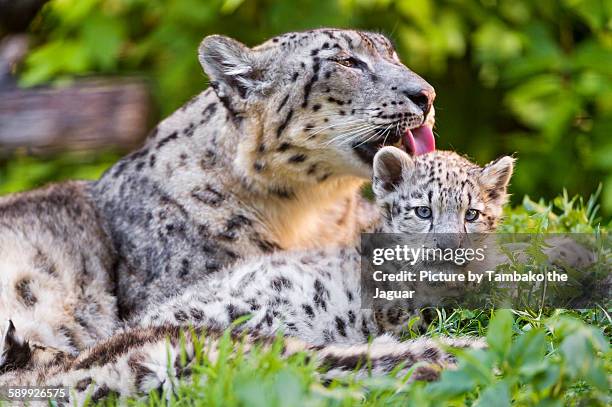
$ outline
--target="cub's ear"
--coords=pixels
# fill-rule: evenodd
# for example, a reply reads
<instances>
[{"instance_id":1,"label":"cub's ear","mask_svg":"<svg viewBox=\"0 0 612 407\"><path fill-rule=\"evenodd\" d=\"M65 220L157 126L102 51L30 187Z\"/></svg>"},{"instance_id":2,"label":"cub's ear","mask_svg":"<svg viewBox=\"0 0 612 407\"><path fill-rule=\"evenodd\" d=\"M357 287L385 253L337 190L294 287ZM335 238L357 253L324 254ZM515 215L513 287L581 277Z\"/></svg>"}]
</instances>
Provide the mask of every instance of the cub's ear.
<instances>
[{"instance_id":1,"label":"cub's ear","mask_svg":"<svg viewBox=\"0 0 612 407\"><path fill-rule=\"evenodd\" d=\"M373 169L373 182L372 186L374 194L379 197L383 196L395 190L403 182L407 179L414 167L414 163L411 157L403 151L394 147L384 147L377 152L374 158Z\"/></svg>"},{"instance_id":2,"label":"cub's ear","mask_svg":"<svg viewBox=\"0 0 612 407\"><path fill-rule=\"evenodd\" d=\"M507 199L506 191L513 172L515 159L510 156L503 156L485 166L480 172L478 180L485 190L485 194L491 202L502 205L506 203Z\"/></svg>"},{"instance_id":3,"label":"cub's ear","mask_svg":"<svg viewBox=\"0 0 612 407\"><path fill-rule=\"evenodd\" d=\"M211 85L215 90L221 100L237 97L245 99L251 91L257 90L260 84L258 79L261 73L257 66L254 52L243 44L228 37L217 35L212 35L204 38L199 47L199 60L205 72L211 80Z\"/></svg>"}]
</instances>

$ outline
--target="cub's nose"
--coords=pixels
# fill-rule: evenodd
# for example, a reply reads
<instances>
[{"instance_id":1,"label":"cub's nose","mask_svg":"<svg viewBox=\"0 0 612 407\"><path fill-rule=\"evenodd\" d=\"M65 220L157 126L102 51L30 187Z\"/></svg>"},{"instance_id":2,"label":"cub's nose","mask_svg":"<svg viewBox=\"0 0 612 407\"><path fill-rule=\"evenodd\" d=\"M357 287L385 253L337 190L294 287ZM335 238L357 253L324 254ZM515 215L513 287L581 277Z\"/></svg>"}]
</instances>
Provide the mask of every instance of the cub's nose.
<instances>
[{"instance_id":1,"label":"cub's nose","mask_svg":"<svg viewBox=\"0 0 612 407\"><path fill-rule=\"evenodd\" d=\"M430 110L436 95L434 88L430 86L421 87L414 89L408 89L401 92L422 111L424 116L428 114Z\"/></svg>"},{"instance_id":2,"label":"cub's nose","mask_svg":"<svg viewBox=\"0 0 612 407\"><path fill-rule=\"evenodd\" d=\"M462 247L462 242L461 235L457 233L443 233L441 234L437 234L434 240L437 248L444 250L449 249L455 250Z\"/></svg>"}]
</instances>

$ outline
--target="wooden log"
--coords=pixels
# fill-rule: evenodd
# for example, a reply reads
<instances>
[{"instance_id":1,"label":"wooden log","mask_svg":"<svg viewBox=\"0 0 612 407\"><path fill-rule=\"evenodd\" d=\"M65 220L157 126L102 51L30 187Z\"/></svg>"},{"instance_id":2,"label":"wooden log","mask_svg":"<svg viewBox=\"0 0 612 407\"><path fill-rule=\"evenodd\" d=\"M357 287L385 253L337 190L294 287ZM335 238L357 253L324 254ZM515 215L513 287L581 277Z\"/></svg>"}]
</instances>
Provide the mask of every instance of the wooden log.
<instances>
[{"instance_id":1,"label":"wooden log","mask_svg":"<svg viewBox=\"0 0 612 407\"><path fill-rule=\"evenodd\" d=\"M43 154L63 150L88 150L114 146L124 150L128 150L139 144L145 136L152 114L151 98L145 81L136 78L79 80L68 86L59 88L0 89L0 151L8 151L21 147L28 147L33 153Z\"/></svg>"}]
</instances>

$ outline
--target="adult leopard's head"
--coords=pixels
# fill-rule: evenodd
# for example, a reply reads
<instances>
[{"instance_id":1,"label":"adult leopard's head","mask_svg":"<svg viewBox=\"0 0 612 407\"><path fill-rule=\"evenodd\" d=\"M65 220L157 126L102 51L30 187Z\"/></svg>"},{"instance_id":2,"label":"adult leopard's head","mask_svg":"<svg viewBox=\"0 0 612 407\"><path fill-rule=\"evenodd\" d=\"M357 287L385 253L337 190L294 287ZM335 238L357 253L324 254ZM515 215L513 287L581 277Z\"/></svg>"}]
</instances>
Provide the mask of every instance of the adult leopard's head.
<instances>
[{"instance_id":1,"label":"adult leopard's head","mask_svg":"<svg viewBox=\"0 0 612 407\"><path fill-rule=\"evenodd\" d=\"M244 137L238 154L249 166L249 173L288 178L294 181L321 182L334 176L370 177L374 154L384 145L402 145L408 153L419 154L433 150L435 145L432 129L434 122L434 88L401 63L390 41L384 35L349 30L321 29L306 32L284 34L251 49L230 38L215 35L204 38L199 50L200 60L218 96L231 113Z\"/></svg>"}]
</instances>

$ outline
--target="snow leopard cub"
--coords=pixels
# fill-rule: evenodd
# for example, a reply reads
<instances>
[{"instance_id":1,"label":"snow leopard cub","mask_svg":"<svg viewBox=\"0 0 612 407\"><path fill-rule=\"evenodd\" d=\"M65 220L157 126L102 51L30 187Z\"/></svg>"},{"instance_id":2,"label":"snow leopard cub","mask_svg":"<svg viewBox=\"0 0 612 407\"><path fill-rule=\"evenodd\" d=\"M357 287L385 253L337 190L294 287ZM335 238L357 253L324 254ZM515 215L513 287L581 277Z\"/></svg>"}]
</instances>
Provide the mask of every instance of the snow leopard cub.
<instances>
[{"instance_id":1,"label":"snow leopard cub","mask_svg":"<svg viewBox=\"0 0 612 407\"><path fill-rule=\"evenodd\" d=\"M369 337L389 332L396 333L402 324L396 308L373 311L361 309L360 268L359 247L342 247L323 250L285 252L251 259L211 277L133 320L132 326L158 325L167 323L225 328L238 318L245 315L252 316L240 328L247 330L255 330L263 334L273 334L279 330L288 336L296 337L312 345L321 345L333 343L356 343L366 341ZM507 199L506 191L513 169L514 158L505 156L482 168L453 152L439 151L416 157L412 157L397 148L385 147L375 156L373 189L381 217L369 232L452 233L472 233L493 232L501 217L503 206Z\"/></svg>"}]
</instances>

